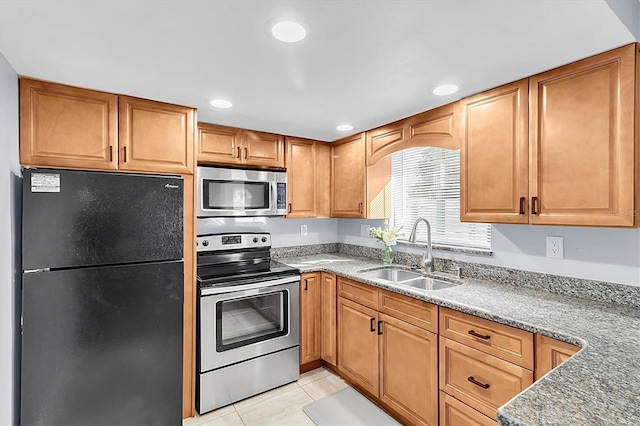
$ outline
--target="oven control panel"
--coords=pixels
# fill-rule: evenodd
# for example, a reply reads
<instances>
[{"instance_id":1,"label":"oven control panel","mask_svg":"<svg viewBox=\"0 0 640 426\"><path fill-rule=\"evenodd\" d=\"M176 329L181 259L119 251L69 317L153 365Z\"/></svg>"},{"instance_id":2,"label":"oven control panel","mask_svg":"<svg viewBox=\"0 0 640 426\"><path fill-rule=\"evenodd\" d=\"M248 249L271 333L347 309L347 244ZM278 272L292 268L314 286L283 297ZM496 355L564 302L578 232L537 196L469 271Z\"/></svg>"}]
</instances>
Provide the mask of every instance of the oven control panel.
<instances>
[{"instance_id":1,"label":"oven control panel","mask_svg":"<svg viewBox=\"0 0 640 426\"><path fill-rule=\"evenodd\" d=\"M199 236L196 239L196 246L197 252L203 252L225 250L259 247L271 247L271 237L269 233L228 233L226 234L214 234Z\"/></svg>"}]
</instances>

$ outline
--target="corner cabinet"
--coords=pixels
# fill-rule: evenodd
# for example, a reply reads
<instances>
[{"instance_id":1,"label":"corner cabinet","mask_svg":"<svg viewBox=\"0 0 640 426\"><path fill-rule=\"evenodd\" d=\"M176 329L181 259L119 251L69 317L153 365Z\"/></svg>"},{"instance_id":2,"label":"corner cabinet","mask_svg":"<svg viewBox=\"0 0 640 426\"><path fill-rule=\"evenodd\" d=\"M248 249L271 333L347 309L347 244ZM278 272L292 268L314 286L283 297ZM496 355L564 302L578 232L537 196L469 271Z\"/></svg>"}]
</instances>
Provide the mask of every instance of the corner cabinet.
<instances>
[{"instance_id":1,"label":"corner cabinet","mask_svg":"<svg viewBox=\"0 0 640 426\"><path fill-rule=\"evenodd\" d=\"M336 141L331 144L331 217L342 218L365 218L365 134L362 133Z\"/></svg>"},{"instance_id":2,"label":"corner cabinet","mask_svg":"<svg viewBox=\"0 0 640 426\"><path fill-rule=\"evenodd\" d=\"M580 347L576 346L537 334L535 344L536 342L535 380L539 379L550 371L558 366L580 350Z\"/></svg>"},{"instance_id":3,"label":"corner cabinet","mask_svg":"<svg viewBox=\"0 0 640 426\"><path fill-rule=\"evenodd\" d=\"M287 137L285 141L286 149L287 187L288 195L287 218L329 217L330 212L330 148L328 144L316 141L298 138Z\"/></svg>"},{"instance_id":4,"label":"corner cabinet","mask_svg":"<svg viewBox=\"0 0 640 426\"><path fill-rule=\"evenodd\" d=\"M285 163L284 146L284 137L280 135L203 123L198 123L198 138L197 159L198 163L249 166L271 168L284 168Z\"/></svg>"},{"instance_id":5,"label":"corner cabinet","mask_svg":"<svg viewBox=\"0 0 640 426\"><path fill-rule=\"evenodd\" d=\"M20 161L21 165L106 170L118 170L118 95L62 85L24 78L20 78Z\"/></svg>"},{"instance_id":6,"label":"corner cabinet","mask_svg":"<svg viewBox=\"0 0 640 426\"><path fill-rule=\"evenodd\" d=\"M475 222L624 227L640 226L640 171L636 170L639 145L638 129L640 125L637 103L640 98L638 44L631 44L462 100L461 189L461 220Z\"/></svg>"}]
</instances>

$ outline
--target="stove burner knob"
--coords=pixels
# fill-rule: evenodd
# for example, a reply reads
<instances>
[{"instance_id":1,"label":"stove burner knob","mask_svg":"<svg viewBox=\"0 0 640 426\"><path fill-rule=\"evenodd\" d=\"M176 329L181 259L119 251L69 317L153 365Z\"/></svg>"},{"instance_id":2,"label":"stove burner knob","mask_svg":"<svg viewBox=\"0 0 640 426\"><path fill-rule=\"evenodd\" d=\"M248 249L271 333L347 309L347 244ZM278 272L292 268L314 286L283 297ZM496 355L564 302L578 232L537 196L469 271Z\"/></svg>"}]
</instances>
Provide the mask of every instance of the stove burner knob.
<instances>
[{"instance_id":1,"label":"stove burner knob","mask_svg":"<svg viewBox=\"0 0 640 426\"><path fill-rule=\"evenodd\" d=\"M204 245L202 246L206 246L205 247L209 245L209 244L208 240L203 240L202 244Z\"/></svg>"},{"instance_id":2,"label":"stove burner knob","mask_svg":"<svg viewBox=\"0 0 640 426\"><path fill-rule=\"evenodd\" d=\"M266 237L262 237L261 241L264 243L268 242L267 241L267 238Z\"/></svg>"},{"instance_id":3,"label":"stove burner knob","mask_svg":"<svg viewBox=\"0 0 640 426\"><path fill-rule=\"evenodd\" d=\"M254 243L258 243L259 239L256 237L254 237L253 240Z\"/></svg>"}]
</instances>

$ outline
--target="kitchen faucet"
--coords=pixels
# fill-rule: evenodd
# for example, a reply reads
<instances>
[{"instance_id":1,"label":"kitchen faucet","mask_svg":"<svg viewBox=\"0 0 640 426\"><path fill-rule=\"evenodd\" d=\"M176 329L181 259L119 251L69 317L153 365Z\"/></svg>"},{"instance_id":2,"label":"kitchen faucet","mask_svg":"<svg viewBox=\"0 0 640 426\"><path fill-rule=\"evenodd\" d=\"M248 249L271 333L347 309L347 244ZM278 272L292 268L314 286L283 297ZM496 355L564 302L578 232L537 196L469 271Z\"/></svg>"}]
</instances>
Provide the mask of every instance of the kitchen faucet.
<instances>
[{"instance_id":1,"label":"kitchen faucet","mask_svg":"<svg viewBox=\"0 0 640 426\"><path fill-rule=\"evenodd\" d=\"M425 221L427 228L427 250L423 254L422 260L419 266L427 272L434 272L434 260L432 252L431 231L431 227L429 221L425 218L421 217L416 220L413 226L409 239L411 243L416 243L416 229L420 221Z\"/></svg>"}]
</instances>

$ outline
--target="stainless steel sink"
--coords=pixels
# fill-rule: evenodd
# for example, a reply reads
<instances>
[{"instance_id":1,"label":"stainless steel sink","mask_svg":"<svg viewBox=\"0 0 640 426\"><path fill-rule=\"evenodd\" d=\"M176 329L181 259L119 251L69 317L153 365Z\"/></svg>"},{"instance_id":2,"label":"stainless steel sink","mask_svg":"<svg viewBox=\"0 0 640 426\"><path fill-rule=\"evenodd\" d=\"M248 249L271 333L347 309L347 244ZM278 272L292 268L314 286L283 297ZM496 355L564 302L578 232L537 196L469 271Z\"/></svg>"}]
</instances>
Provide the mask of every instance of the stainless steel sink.
<instances>
[{"instance_id":1,"label":"stainless steel sink","mask_svg":"<svg viewBox=\"0 0 640 426\"><path fill-rule=\"evenodd\" d=\"M361 271L362 274L372 278L382 279L396 283L399 282L418 278L422 278L421 274L401 269L395 268L384 268L368 271Z\"/></svg>"},{"instance_id":2,"label":"stainless steel sink","mask_svg":"<svg viewBox=\"0 0 640 426\"><path fill-rule=\"evenodd\" d=\"M450 288L460 284L440 280L426 277L421 277L395 283L401 286L405 286L423 290L436 290Z\"/></svg>"},{"instance_id":3,"label":"stainless steel sink","mask_svg":"<svg viewBox=\"0 0 640 426\"><path fill-rule=\"evenodd\" d=\"M459 285L458 283L449 282L433 278L425 277L419 273L402 269L389 267L371 270L362 270L358 272L368 277L378 279L389 281L399 286L425 290L436 290L450 288Z\"/></svg>"}]
</instances>

